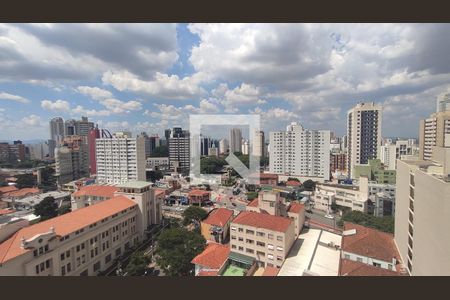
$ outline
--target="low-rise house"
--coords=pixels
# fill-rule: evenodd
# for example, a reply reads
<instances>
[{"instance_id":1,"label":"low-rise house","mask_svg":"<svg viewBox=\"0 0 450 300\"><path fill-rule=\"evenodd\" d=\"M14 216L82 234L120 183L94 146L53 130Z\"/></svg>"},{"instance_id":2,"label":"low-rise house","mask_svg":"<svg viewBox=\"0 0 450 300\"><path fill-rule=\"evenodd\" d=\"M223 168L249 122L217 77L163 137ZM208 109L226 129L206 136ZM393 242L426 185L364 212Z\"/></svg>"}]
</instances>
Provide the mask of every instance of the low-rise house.
<instances>
[{"instance_id":1,"label":"low-rise house","mask_svg":"<svg viewBox=\"0 0 450 300\"><path fill-rule=\"evenodd\" d=\"M400 256L394 240L394 236L391 234L379 231L374 229L351 223L345 221L341 249L342 249L341 258L347 260L364 264L386 270L397 272L403 272L403 266L400 260Z\"/></svg>"},{"instance_id":2,"label":"low-rise house","mask_svg":"<svg viewBox=\"0 0 450 300\"><path fill-rule=\"evenodd\" d=\"M36 188L21 188L23 189L18 189L3 193L1 197L7 201L8 201L8 199L12 200L21 199L29 196L41 194L42 192L40 189Z\"/></svg>"},{"instance_id":3,"label":"low-rise house","mask_svg":"<svg viewBox=\"0 0 450 300\"><path fill-rule=\"evenodd\" d=\"M120 189L114 186L102 185L89 185L83 187L71 195L71 206L72 212L80 208L95 204L98 202L106 200L114 197L114 193Z\"/></svg>"},{"instance_id":4,"label":"low-rise house","mask_svg":"<svg viewBox=\"0 0 450 300\"><path fill-rule=\"evenodd\" d=\"M294 223L290 218L251 211L243 211L232 220L230 228L230 244L231 248L230 259L232 260L237 258L239 263L247 264L250 266L253 261L256 261L260 267L272 266L281 267L295 239L295 228Z\"/></svg>"},{"instance_id":5,"label":"low-rise house","mask_svg":"<svg viewBox=\"0 0 450 300\"><path fill-rule=\"evenodd\" d=\"M190 191L188 195L189 204L199 205L200 206L204 204L205 202L210 201L210 192L208 191L197 189Z\"/></svg>"},{"instance_id":6,"label":"low-rise house","mask_svg":"<svg viewBox=\"0 0 450 300\"><path fill-rule=\"evenodd\" d=\"M347 259L341 259L339 269L339 276L398 276L402 275L401 273L377 267L360 262Z\"/></svg>"},{"instance_id":7,"label":"low-rise house","mask_svg":"<svg viewBox=\"0 0 450 300\"><path fill-rule=\"evenodd\" d=\"M229 235L229 229L231 221L233 217L234 211L224 208L213 209L209 214L208 217L201 222L201 233L207 241L213 241L219 243L224 243L227 239Z\"/></svg>"},{"instance_id":8,"label":"low-rise house","mask_svg":"<svg viewBox=\"0 0 450 300\"><path fill-rule=\"evenodd\" d=\"M207 244L207 245L205 250L194 258L191 262L195 265L195 276L218 276L222 272L226 265L230 251L229 245L224 245L212 242Z\"/></svg>"}]
</instances>

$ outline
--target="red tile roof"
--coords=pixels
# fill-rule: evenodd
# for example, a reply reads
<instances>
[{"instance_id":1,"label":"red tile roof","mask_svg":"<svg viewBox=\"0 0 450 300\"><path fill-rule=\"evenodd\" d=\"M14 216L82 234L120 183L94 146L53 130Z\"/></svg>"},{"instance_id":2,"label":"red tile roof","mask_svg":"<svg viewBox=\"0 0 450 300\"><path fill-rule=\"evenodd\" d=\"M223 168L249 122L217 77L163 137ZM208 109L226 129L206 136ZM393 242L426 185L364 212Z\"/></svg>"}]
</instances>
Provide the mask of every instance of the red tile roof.
<instances>
[{"instance_id":1,"label":"red tile roof","mask_svg":"<svg viewBox=\"0 0 450 300\"><path fill-rule=\"evenodd\" d=\"M134 202L125 196L118 196L111 199L103 201L91 206L85 207L69 213L20 229L9 238L0 244L0 263L3 263L9 260L26 253L31 250L21 248L21 241L22 237L28 239L38 234L49 232L51 227L53 227L57 236L61 237L69 234L86 227L91 224L98 222L105 218L129 208L138 205Z\"/></svg>"},{"instance_id":2,"label":"red tile roof","mask_svg":"<svg viewBox=\"0 0 450 300\"><path fill-rule=\"evenodd\" d=\"M263 179L278 179L278 175L276 174L264 173L260 173L260 178Z\"/></svg>"},{"instance_id":3,"label":"red tile roof","mask_svg":"<svg viewBox=\"0 0 450 300\"><path fill-rule=\"evenodd\" d=\"M22 197L26 196L30 194L36 194L41 193L41 190L37 188L23 188L21 189L5 193L4 192L4 196L11 197Z\"/></svg>"},{"instance_id":4,"label":"red tile roof","mask_svg":"<svg viewBox=\"0 0 450 300\"><path fill-rule=\"evenodd\" d=\"M232 222L232 223L260 228L268 229L274 231L283 232L287 231L292 222L289 218L285 217L278 216L274 216L269 214L259 213L251 211L242 211Z\"/></svg>"},{"instance_id":5,"label":"red tile roof","mask_svg":"<svg viewBox=\"0 0 450 300\"><path fill-rule=\"evenodd\" d=\"M399 261L400 257L396 246L394 242L394 237L392 234L386 233L373 229L359 225L347 222L344 222L344 230L356 229L356 234L352 235L343 236L342 241L342 250L348 252L385 261L390 262L395 258Z\"/></svg>"},{"instance_id":6,"label":"red tile roof","mask_svg":"<svg viewBox=\"0 0 450 300\"><path fill-rule=\"evenodd\" d=\"M208 224L216 226L224 227L227 222L231 219L233 215L233 211L225 208L219 208L210 212L209 216L204 220L201 222Z\"/></svg>"},{"instance_id":7,"label":"red tile roof","mask_svg":"<svg viewBox=\"0 0 450 300\"><path fill-rule=\"evenodd\" d=\"M288 186L299 186L302 184L299 182L294 180L291 180L287 181L285 185Z\"/></svg>"},{"instance_id":8,"label":"red tile roof","mask_svg":"<svg viewBox=\"0 0 450 300\"><path fill-rule=\"evenodd\" d=\"M5 187L0 187L0 194L9 192L13 191L17 191L18 189L17 187L13 186L3 186Z\"/></svg>"},{"instance_id":9,"label":"red tile roof","mask_svg":"<svg viewBox=\"0 0 450 300\"><path fill-rule=\"evenodd\" d=\"M269 267L265 267L265 269L262 275L263 276L277 276L279 272L280 269L276 268L277 267L273 267L267 266Z\"/></svg>"},{"instance_id":10,"label":"red tile roof","mask_svg":"<svg viewBox=\"0 0 450 300\"><path fill-rule=\"evenodd\" d=\"M341 259L340 263L339 276L399 276L403 275L399 272L389 270L378 267L373 266L360 262L354 261L347 259Z\"/></svg>"},{"instance_id":11,"label":"red tile roof","mask_svg":"<svg viewBox=\"0 0 450 300\"><path fill-rule=\"evenodd\" d=\"M297 214L301 212L301 211L305 209L305 208L304 204L301 204L297 202L291 202L291 204L288 210L288 212L296 213Z\"/></svg>"},{"instance_id":12,"label":"red tile roof","mask_svg":"<svg viewBox=\"0 0 450 300\"><path fill-rule=\"evenodd\" d=\"M224 245L216 243L209 243L204 251L195 257L191 262L191 263L203 266L212 269L219 269L225 263L228 258L230 251L229 245Z\"/></svg>"},{"instance_id":13,"label":"red tile roof","mask_svg":"<svg viewBox=\"0 0 450 300\"><path fill-rule=\"evenodd\" d=\"M0 216L2 215L11 214L9 213L13 213L16 211L13 209L8 208L6 209L0 209Z\"/></svg>"},{"instance_id":14,"label":"red tile roof","mask_svg":"<svg viewBox=\"0 0 450 300\"><path fill-rule=\"evenodd\" d=\"M118 188L114 186L98 185L89 185L83 187L77 191L72 194L72 196L78 197L83 196L96 196L110 198L114 197L114 192L118 191L119 189Z\"/></svg>"},{"instance_id":15,"label":"red tile roof","mask_svg":"<svg viewBox=\"0 0 450 300\"><path fill-rule=\"evenodd\" d=\"M199 276L218 276L218 271L206 271L202 270L196 275Z\"/></svg>"},{"instance_id":16,"label":"red tile roof","mask_svg":"<svg viewBox=\"0 0 450 300\"><path fill-rule=\"evenodd\" d=\"M251 201L251 202L247 204L247 206L254 207L258 207L258 198L255 198L255 199Z\"/></svg>"},{"instance_id":17,"label":"red tile roof","mask_svg":"<svg viewBox=\"0 0 450 300\"><path fill-rule=\"evenodd\" d=\"M209 192L210 191L200 190L196 189L198 190L193 190L189 192L188 196L201 196L208 195L211 193Z\"/></svg>"}]
</instances>

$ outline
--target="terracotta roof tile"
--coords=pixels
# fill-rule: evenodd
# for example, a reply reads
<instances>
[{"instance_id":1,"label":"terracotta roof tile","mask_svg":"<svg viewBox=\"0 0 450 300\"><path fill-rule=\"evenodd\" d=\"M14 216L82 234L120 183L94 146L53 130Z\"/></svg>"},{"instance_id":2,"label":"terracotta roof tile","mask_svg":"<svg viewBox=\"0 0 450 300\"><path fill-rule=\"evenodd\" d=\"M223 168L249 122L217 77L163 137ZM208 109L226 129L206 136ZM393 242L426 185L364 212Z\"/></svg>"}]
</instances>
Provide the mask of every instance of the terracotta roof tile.
<instances>
[{"instance_id":1,"label":"terracotta roof tile","mask_svg":"<svg viewBox=\"0 0 450 300\"><path fill-rule=\"evenodd\" d=\"M255 199L251 201L251 202L247 204L247 206L252 207L258 207L258 198L255 198Z\"/></svg>"},{"instance_id":2,"label":"terracotta roof tile","mask_svg":"<svg viewBox=\"0 0 450 300\"><path fill-rule=\"evenodd\" d=\"M210 193L209 191L201 190L197 190L199 189L190 191L188 195L191 196L203 196L207 194L209 195Z\"/></svg>"},{"instance_id":3,"label":"terracotta roof tile","mask_svg":"<svg viewBox=\"0 0 450 300\"><path fill-rule=\"evenodd\" d=\"M48 232L52 226L53 227L57 236L64 236L86 227L91 224L98 222L107 217L124 210L137 205L136 203L124 196L118 196L111 199L103 201L91 206L85 207L69 213L23 228L18 231L8 239L0 244L0 263L3 263L9 260L26 253L31 250L21 248L21 241L22 237L28 239L38 234Z\"/></svg>"},{"instance_id":4,"label":"terracotta roof tile","mask_svg":"<svg viewBox=\"0 0 450 300\"><path fill-rule=\"evenodd\" d=\"M347 259L341 259L340 263L339 276L399 276L403 275L399 272L389 270L378 267L373 266L360 262L354 261Z\"/></svg>"},{"instance_id":5,"label":"terracotta roof tile","mask_svg":"<svg viewBox=\"0 0 450 300\"><path fill-rule=\"evenodd\" d=\"M299 186L302 184L299 182L294 180L291 180L287 181L285 185L288 186Z\"/></svg>"},{"instance_id":6,"label":"terracotta roof tile","mask_svg":"<svg viewBox=\"0 0 450 300\"><path fill-rule=\"evenodd\" d=\"M273 267L267 266L267 268L266 266L262 275L263 276L277 276L279 272L280 269L279 269L275 267Z\"/></svg>"},{"instance_id":7,"label":"terracotta roof tile","mask_svg":"<svg viewBox=\"0 0 450 300\"><path fill-rule=\"evenodd\" d=\"M41 190L37 188L23 188L21 189L5 193L4 192L4 196L11 197L23 197L30 194L36 194L41 193Z\"/></svg>"},{"instance_id":8,"label":"terracotta roof tile","mask_svg":"<svg viewBox=\"0 0 450 300\"><path fill-rule=\"evenodd\" d=\"M291 202L291 204L289 208L288 212L297 213L297 214L301 212L301 211L305 209L305 208L304 204L303 204L296 202Z\"/></svg>"},{"instance_id":9,"label":"terracotta roof tile","mask_svg":"<svg viewBox=\"0 0 450 300\"><path fill-rule=\"evenodd\" d=\"M231 223L250 226L258 228L263 228L275 231L282 232L286 232L288 229L292 222L289 218L285 217L278 216L274 216L269 214L259 213L251 211L242 211Z\"/></svg>"},{"instance_id":10,"label":"terracotta roof tile","mask_svg":"<svg viewBox=\"0 0 450 300\"><path fill-rule=\"evenodd\" d=\"M202 270L196 275L199 276L218 276L218 271L206 271Z\"/></svg>"},{"instance_id":11,"label":"terracotta roof tile","mask_svg":"<svg viewBox=\"0 0 450 300\"><path fill-rule=\"evenodd\" d=\"M5 187L0 187L0 194L9 192L13 191L17 191L18 189L17 187L13 186L3 186Z\"/></svg>"},{"instance_id":12,"label":"terracotta roof tile","mask_svg":"<svg viewBox=\"0 0 450 300\"><path fill-rule=\"evenodd\" d=\"M200 265L212 269L219 269L225 263L228 258L230 251L229 245L224 245L216 243L209 243L204 251L195 257L191 262L194 264Z\"/></svg>"},{"instance_id":13,"label":"terracotta roof tile","mask_svg":"<svg viewBox=\"0 0 450 300\"><path fill-rule=\"evenodd\" d=\"M3 215L4 215L16 212L14 209L6 208L8 209L0 209L0 216Z\"/></svg>"},{"instance_id":14,"label":"terracotta roof tile","mask_svg":"<svg viewBox=\"0 0 450 300\"><path fill-rule=\"evenodd\" d=\"M208 224L222 227L231 219L233 215L233 211L225 208L219 208L210 212L209 216L204 220L201 222Z\"/></svg>"},{"instance_id":15,"label":"terracotta roof tile","mask_svg":"<svg viewBox=\"0 0 450 300\"><path fill-rule=\"evenodd\" d=\"M119 189L118 188L114 186L98 185L89 185L83 187L71 195L76 197L83 196L95 196L111 198L114 197L114 192L118 191Z\"/></svg>"},{"instance_id":16,"label":"terracotta roof tile","mask_svg":"<svg viewBox=\"0 0 450 300\"><path fill-rule=\"evenodd\" d=\"M352 235L343 236L342 241L342 250L348 252L357 254L389 262L396 258L399 262L400 256L394 241L394 236L391 234L379 231L374 229L351 223L345 221L344 226L344 230L356 229L356 234Z\"/></svg>"}]
</instances>

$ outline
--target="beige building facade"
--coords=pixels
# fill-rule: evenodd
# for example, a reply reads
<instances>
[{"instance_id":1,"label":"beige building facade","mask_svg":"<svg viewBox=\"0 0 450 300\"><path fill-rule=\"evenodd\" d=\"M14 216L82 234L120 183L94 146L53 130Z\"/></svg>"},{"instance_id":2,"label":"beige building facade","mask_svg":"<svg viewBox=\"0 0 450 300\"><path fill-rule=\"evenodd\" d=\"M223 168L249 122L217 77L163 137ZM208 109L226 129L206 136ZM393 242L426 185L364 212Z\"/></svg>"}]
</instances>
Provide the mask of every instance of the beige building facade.
<instances>
[{"instance_id":1,"label":"beige building facade","mask_svg":"<svg viewBox=\"0 0 450 300\"><path fill-rule=\"evenodd\" d=\"M431 160L433 153L433 146L442 147L450 147L450 111L440 111L442 112L433 113L429 118L420 121L419 138L419 158L423 160Z\"/></svg>"},{"instance_id":2,"label":"beige building facade","mask_svg":"<svg viewBox=\"0 0 450 300\"><path fill-rule=\"evenodd\" d=\"M432 159L407 161L397 161L397 171L395 221L395 240L402 259L410 275L424 276L433 275L450 275L450 262L449 258L450 240L450 218L450 180L449 176L450 170L450 149L442 147L432 147Z\"/></svg>"}]
</instances>

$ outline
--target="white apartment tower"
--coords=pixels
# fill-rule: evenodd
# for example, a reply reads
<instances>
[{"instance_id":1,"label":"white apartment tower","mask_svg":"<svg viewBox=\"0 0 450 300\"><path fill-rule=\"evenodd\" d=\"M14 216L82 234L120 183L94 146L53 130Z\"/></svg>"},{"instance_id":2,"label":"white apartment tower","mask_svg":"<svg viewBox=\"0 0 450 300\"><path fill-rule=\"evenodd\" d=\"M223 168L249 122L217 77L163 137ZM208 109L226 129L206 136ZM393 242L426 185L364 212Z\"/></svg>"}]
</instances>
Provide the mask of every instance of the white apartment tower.
<instances>
[{"instance_id":1,"label":"white apartment tower","mask_svg":"<svg viewBox=\"0 0 450 300\"><path fill-rule=\"evenodd\" d=\"M304 127L295 121L287 127L286 131L274 132L270 132L270 173L288 175L311 177L318 177L326 180L330 180L330 131L318 130L309 130L302 128Z\"/></svg>"},{"instance_id":2,"label":"white apartment tower","mask_svg":"<svg viewBox=\"0 0 450 300\"><path fill-rule=\"evenodd\" d=\"M220 154L226 154L229 149L229 143L227 139L221 139L219 143L219 150Z\"/></svg>"},{"instance_id":3,"label":"white apartment tower","mask_svg":"<svg viewBox=\"0 0 450 300\"><path fill-rule=\"evenodd\" d=\"M380 158L381 136L381 131L382 109L381 105L373 102L367 103L359 103L348 112L347 117L347 135L348 139L347 164L350 176L353 176L353 167L357 164L367 164L370 159Z\"/></svg>"},{"instance_id":4,"label":"white apartment tower","mask_svg":"<svg viewBox=\"0 0 450 300\"><path fill-rule=\"evenodd\" d=\"M144 136L140 136L135 138L131 138L131 133L127 132L116 132L112 138L102 138L96 139L96 152L97 174L97 178L100 183L115 184L123 183L129 181L146 181L145 169L146 165Z\"/></svg>"},{"instance_id":5,"label":"white apartment tower","mask_svg":"<svg viewBox=\"0 0 450 300\"><path fill-rule=\"evenodd\" d=\"M230 145L229 144L230 149L230 153L239 152L243 151L242 150L242 133L241 129L237 128L232 128L229 133L230 137L229 139Z\"/></svg>"}]
</instances>

